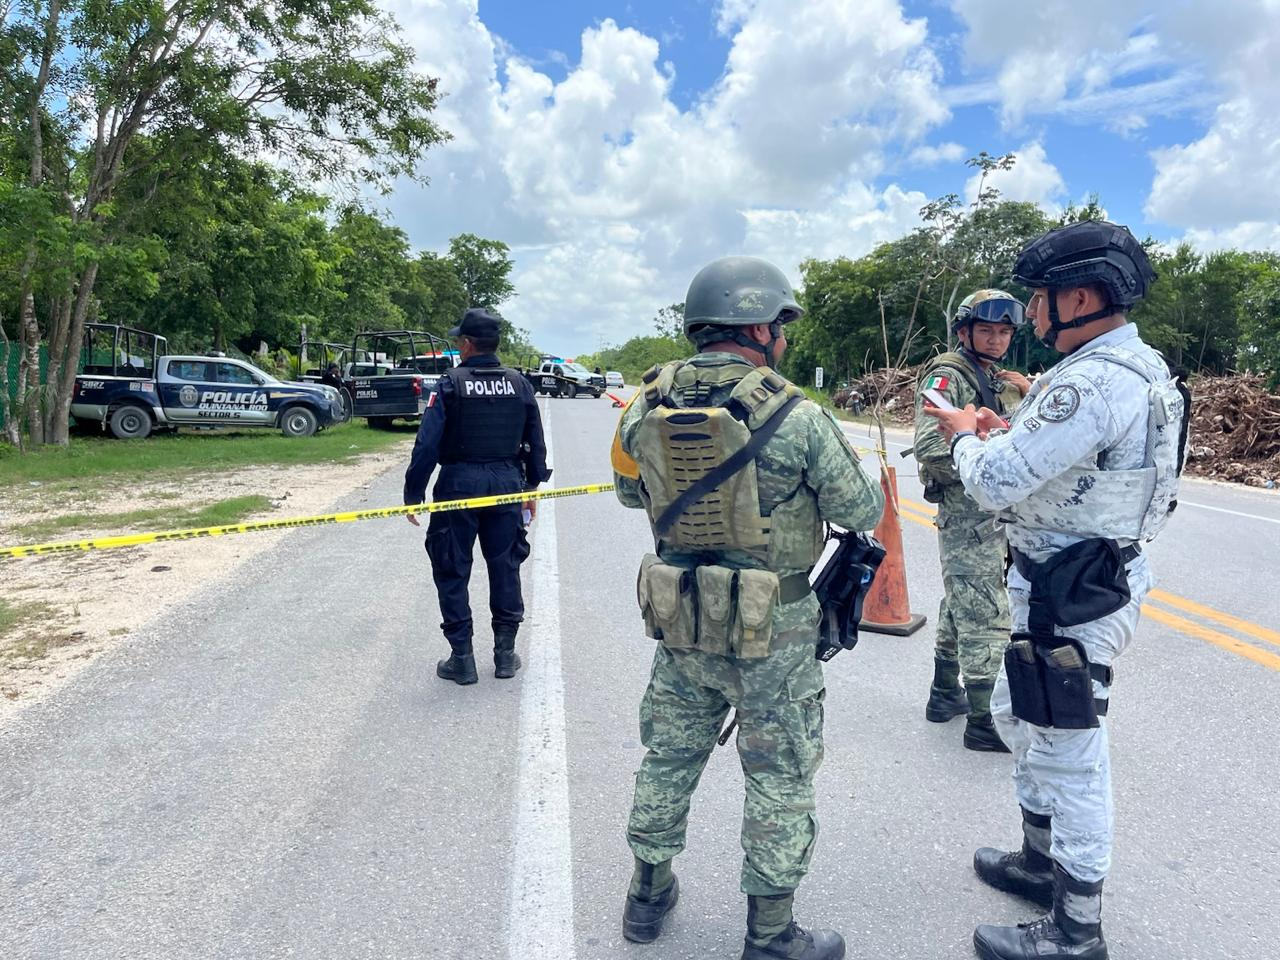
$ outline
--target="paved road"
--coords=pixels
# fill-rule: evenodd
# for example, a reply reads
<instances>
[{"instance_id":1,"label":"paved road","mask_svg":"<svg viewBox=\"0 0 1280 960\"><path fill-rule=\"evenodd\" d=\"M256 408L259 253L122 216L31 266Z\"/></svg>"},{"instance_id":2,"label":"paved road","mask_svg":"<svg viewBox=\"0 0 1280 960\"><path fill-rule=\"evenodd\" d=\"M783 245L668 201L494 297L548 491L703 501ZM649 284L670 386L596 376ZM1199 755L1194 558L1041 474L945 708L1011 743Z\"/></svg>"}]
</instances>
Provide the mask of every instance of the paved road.
<instances>
[{"instance_id":1,"label":"paved road","mask_svg":"<svg viewBox=\"0 0 1280 960\"><path fill-rule=\"evenodd\" d=\"M631 862L622 831L640 750L635 713L652 654L634 612L634 572L650 541L644 518L606 495L545 503L527 570L530 616L520 641L529 668L514 681L459 688L432 675L443 647L420 534L399 520L295 532L255 565L255 576L206 590L131 644L92 665L54 700L30 707L0 734L0 956L8 958L646 958L737 957L745 908L737 887L741 775L731 748L713 757L691 816L690 849L678 862L684 896L662 942L644 949L621 942L618 916ZM1280 753L1275 720L1280 666L1280 592L1273 588L1280 499L1191 483L1176 521L1153 552L1163 589L1133 648L1120 662L1111 718L1120 832L1105 916L1114 957L1133 960L1270 956L1280 935L1280 841L1273 821ZM960 749L961 721L941 727L923 722L938 588L936 546L910 460L899 460L912 604L931 624L911 638L872 637L828 666L827 759L819 778L822 836L800 911L843 929L853 958L968 958L974 922L1027 919L1032 911L979 885L968 866L974 846L1018 839L1007 759ZM616 415L603 401L547 401L557 486L608 479L607 444ZM401 478L393 472L375 484L369 502L396 503ZM483 575L472 599L484 609Z\"/></svg>"}]
</instances>

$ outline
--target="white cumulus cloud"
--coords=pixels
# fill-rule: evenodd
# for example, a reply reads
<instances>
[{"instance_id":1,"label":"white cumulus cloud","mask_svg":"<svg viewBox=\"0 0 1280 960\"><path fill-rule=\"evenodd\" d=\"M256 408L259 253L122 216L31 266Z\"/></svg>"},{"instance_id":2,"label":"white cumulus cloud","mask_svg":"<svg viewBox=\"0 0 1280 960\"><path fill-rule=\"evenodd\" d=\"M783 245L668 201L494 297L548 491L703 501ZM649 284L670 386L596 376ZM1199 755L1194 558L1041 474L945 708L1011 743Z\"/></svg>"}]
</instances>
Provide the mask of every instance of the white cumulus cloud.
<instances>
[{"instance_id":1,"label":"white cumulus cloud","mask_svg":"<svg viewBox=\"0 0 1280 960\"><path fill-rule=\"evenodd\" d=\"M773 258L795 280L799 261L808 256L857 255L915 225L924 196L900 187L872 188L889 155L911 151L925 134L950 116L939 91L940 65L928 47L925 21L906 17L895 0L814 0L801 6L779 0L724 0L716 23L732 43L720 80L685 110L672 100L674 76L657 39L607 20L586 28L565 77L556 81L488 31L473 0L384 0L405 28L425 73L442 78L440 122L456 136L423 164L432 184L424 191L402 188L391 202L397 219L417 244L440 249L451 235L470 231L512 244L518 295L503 311L548 348L579 352L644 331L658 306L682 299L690 276L706 261L729 253L755 253ZM954 156L955 146L943 145L938 159Z\"/></svg>"},{"instance_id":2,"label":"white cumulus cloud","mask_svg":"<svg viewBox=\"0 0 1280 960\"><path fill-rule=\"evenodd\" d=\"M1193 16L1190 11L1178 11L1167 18L1170 35L1204 55L1225 94L1204 136L1189 143L1155 150L1156 175L1146 206L1147 216L1176 228L1186 228L1190 240L1206 247L1221 246L1223 237L1242 247L1280 249L1280 116L1277 110L1277 93L1280 89L1280 0L1243 0L1217 8L1211 18Z\"/></svg>"},{"instance_id":3,"label":"white cumulus cloud","mask_svg":"<svg viewBox=\"0 0 1280 960\"><path fill-rule=\"evenodd\" d=\"M1017 159L1011 169L992 171L987 178L985 187L997 189L1004 200L1038 203L1050 209L1058 208L1066 191L1066 184L1058 168L1050 161L1042 144L1036 140L1012 151ZM966 183L965 196L968 203L973 203L977 197L981 174L976 172Z\"/></svg>"}]
</instances>

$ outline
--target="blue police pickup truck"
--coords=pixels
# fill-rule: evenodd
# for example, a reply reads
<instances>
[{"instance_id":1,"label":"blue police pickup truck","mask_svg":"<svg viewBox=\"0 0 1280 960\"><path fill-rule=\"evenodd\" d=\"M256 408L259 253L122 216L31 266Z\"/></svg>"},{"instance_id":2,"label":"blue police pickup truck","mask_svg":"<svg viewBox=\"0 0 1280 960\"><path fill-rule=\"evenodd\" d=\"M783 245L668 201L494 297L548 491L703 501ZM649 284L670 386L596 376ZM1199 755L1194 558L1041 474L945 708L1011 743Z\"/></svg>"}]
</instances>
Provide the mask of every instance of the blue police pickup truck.
<instances>
[{"instance_id":1,"label":"blue police pickup truck","mask_svg":"<svg viewBox=\"0 0 1280 960\"><path fill-rule=\"evenodd\" d=\"M354 398L352 417L365 417L372 428L387 428L396 419L420 419L439 377L459 362L458 354L438 337L424 331L390 330L356 334L351 350L352 363L348 364L346 382Z\"/></svg>"},{"instance_id":2,"label":"blue police pickup truck","mask_svg":"<svg viewBox=\"0 0 1280 960\"><path fill-rule=\"evenodd\" d=\"M285 436L304 437L346 418L339 392L326 385L279 381L247 363L221 356L165 356L166 339L144 331L108 324L91 324L87 326L80 370L75 383L71 412L79 423L96 422L119 439L143 438L154 430L184 427L277 427Z\"/></svg>"}]
</instances>

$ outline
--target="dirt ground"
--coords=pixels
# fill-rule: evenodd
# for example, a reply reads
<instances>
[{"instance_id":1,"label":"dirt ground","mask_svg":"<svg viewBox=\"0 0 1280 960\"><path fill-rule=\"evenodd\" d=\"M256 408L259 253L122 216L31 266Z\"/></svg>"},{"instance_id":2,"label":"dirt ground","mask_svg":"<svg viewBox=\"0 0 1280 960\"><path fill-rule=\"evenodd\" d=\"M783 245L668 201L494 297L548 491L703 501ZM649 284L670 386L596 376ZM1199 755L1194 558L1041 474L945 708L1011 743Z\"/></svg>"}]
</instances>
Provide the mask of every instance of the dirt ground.
<instances>
[{"instance_id":1,"label":"dirt ground","mask_svg":"<svg viewBox=\"0 0 1280 960\"><path fill-rule=\"evenodd\" d=\"M199 540L123 548L99 552L0 561L4 599L21 615L18 627L0 639L0 726L30 702L51 695L90 660L115 647L193 593L234 574L241 565L271 548L287 531L272 531ZM412 440L405 443L349 464L237 468L233 481L220 474L214 484L202 484L200 475L178 479L130 481L127 489L112 489L113 484L62 482L21 487L7 492L0 508L0 544L19 544L32 540L22 532L30 523L58 515L91 513L114 514L161 505L199 507L228 498L257 494L271 498L273 508L248 520L323 513L351 492L366 488L380 473L405 466ZM84 528L46 539L62 540L118 534L125 531Z\"/></svg>"}]
</instances>

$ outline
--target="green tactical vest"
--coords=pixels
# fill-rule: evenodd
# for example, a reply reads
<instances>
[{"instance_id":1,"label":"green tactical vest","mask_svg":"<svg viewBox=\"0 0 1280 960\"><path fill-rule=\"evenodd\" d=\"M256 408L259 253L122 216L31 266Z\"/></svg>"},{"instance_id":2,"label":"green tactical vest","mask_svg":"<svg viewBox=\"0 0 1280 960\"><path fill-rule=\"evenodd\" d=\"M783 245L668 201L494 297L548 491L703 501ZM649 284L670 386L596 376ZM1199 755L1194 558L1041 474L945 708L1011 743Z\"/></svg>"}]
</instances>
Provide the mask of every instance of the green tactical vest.
<instances>
[{"instance_id":1,"label":"green tactical vest","mask_svg":"<svg viewBox=\"0 0 1280 960\"><path fill-rule=\"evenodd\" d=\"M652 523L691 485L746 445L751 435L791 398L804 393L773 370L758 367L743 376L741 364L702 367L679 360L647 374L644 395L646 409L629 452L641 467L646 508ZM687 507L659 542L678 552L744 551L762 568L774 571L808 571L821 556L823 541L816 494L802 483L792 497L775 506L768 517L762 514L756 466L754 459L714 490ZM735 384L726 406L708 406L713 390Z\"/></svg>"},{"instance_id":2,"label":"green tactical vest","mask_svg":"<svg viewBox=\"0 0 1280 960\"><path fill-rule=\"evenodd\" d=\"M979 397L981 392L976 372L970 360L963 354L956 351L950 351L941 354L926 363L919 376L916 385L917 394L928 378L940 367L944 366L958 373ZM996 412L1004 416L1007 412L1001 392L993 388L998 404Z\"/></svg>"},{"instance_id":3,"label":"green tactical vest","mask_svg":"<svg viewBox=\"0 0 1280 960\"><path fill-rule=\"evenodd\" d=\"M969 359L963 354L957 351L948 351L936 356L926 363L919 374L915 388L916 396L937 369L944 367L957 373L970 387L979 398L981 393L977 373ZM918 472L921 479L928 485L935 485L935 489L957 484L956 478L947 472L933 469L928 463L919 463ZM1001 391L992 389L997 401L996 412L1004 416L1007 412Z\"/></svg>"}]
</instances>

